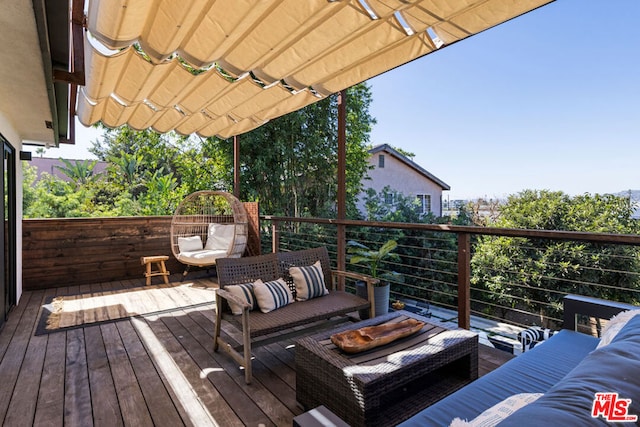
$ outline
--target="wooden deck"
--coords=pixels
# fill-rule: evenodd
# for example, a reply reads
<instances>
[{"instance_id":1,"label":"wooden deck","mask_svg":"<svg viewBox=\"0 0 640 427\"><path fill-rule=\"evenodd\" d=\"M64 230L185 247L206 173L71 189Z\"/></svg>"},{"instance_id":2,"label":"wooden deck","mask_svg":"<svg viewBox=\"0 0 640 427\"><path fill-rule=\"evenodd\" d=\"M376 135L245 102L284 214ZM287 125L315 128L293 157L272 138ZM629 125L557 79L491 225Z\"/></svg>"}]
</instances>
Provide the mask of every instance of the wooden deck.
<instances>
[{"instance_id":1,"label":"wooden deck","mask_svg":"<svg viewBox=\"0 0 640 427\"><path fill-rule=\"evenodd\" d=\"M137 316L39 335L35 335L41 308L46 301L55 295L88 294L101 297L117 294L125 300L128 290L144 286L144 279L24 292L19 305L13 309L0 334L0 418L4 425L145 426L157 425L280 426L292 425L292 418L302 412L295 400L295 373L293 341L287 340L255 349L254 380L251 385L245 385L243 373L224 352L214 353L212 349L214 305L191 305L188 293L182 292L182 286L153 284L150 288L161 289L165 297L174 300L180 308L143 316ZM481 346L480 375L485 374L510 358L507 353ZM187 283L204 288L213 295L214 282L204 277ZM142 292L135 295L138 305L152 304ZM171 276L177 282L179 276Z\"/></svg>"}]
</instances>

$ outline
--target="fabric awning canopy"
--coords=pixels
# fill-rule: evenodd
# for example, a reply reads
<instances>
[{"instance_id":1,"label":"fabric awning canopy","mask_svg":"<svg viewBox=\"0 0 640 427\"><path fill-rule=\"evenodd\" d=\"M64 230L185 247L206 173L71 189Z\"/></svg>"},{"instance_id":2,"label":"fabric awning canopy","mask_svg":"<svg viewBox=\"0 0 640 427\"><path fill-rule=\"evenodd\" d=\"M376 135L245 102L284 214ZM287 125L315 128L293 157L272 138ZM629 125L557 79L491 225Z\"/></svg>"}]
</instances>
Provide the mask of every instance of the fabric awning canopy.
<instances>
[{"instance_id":1,"label":"fabric awning canopy","mask_svg":"<svg viewBox=\"0 0 640 427\"><path fill-rule=\"evenodd\" d=\"M306 106L325 97L546 4L553 0L237 0L230 1L199 0L102 0L89 2L87 22L90 34L85 42L86 86L79 93L77 112L80 121L87 126L100 121L111 128L127 124L136 129L152 128L162 133L174 130L182 134L216 135L225 138L252 130L269 120Z\"/></svg>"}]
</instances>

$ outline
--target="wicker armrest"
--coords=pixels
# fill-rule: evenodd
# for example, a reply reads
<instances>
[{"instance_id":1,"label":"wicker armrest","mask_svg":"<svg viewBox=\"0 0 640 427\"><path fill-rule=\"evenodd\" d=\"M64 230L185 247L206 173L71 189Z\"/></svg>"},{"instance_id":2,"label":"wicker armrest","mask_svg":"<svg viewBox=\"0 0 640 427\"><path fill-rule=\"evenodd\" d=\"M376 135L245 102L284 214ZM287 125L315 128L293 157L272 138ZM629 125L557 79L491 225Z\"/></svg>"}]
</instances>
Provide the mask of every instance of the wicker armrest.
<instances>
[{"instance_id":1,"label":"wicker armrest","mask_svg":"<svg viewBox=\"0 0 640 427\"><path fill-rule=\"evenodd\" d=\"M596 298L569 294L564 297L563 302L564 309L563 318L563 329L577 330L576 319L577 315L585 315L601 319L608 319L621 312L627 310L637 309L640 307L624 303Z\"/></svg>"},{"instance_id":2,"label":"wicker armrest","mask_svg":"<svg viewBox=\"0 0 640 427\"><path fill-rule=\"evenodd\" d=\"M377 285L379 283L379 279L366 275L357 273L338 270L332 270L333 275L346 277L362 281L369 283L373 286Z\"/></svg>"},{"instance_id":3,"label":"wicker armrest","mask_svg":"<svg viewBox=\"0 0 640 427\"><path fill-rule=\"evenodd\" d=\"M222 297L228 301L232 301L233 302L241 307L242 307L243 311L248 311L251 307L251 305L237 297L231 293L223 289L217 289L216 292L216 296Z\"/></svg>"},{"instance_id":4,"label":"wicker armrest","mask_svg":"<svg viewBox=\"0 0 640 427\"><path fill-rule=\"evenodd\" d=\"M332 275L334 278L338 276L346 277L357 280L362 281L366 283L368 300L370 304L370 317L375 317L375 297L373 287L379 283L379 279L366 275L357 273L338 270L332 270Z\"/></svg>"}]
</instances>

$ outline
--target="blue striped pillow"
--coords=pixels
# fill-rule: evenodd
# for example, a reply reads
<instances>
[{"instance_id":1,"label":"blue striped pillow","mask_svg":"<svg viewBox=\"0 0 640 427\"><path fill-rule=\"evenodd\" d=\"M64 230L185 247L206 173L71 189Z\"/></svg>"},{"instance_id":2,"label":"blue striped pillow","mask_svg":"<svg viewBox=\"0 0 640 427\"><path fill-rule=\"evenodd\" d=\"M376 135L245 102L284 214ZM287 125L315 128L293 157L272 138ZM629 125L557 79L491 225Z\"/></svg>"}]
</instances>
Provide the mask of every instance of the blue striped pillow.
<instances>
[{"instance_id":1,"label":"blue striped pillow","mask_svg":"<svg viewBox=\"0 0 640 427\"><path fill-rule=\"evenodd\" d=\"M311 266L297 267L290 267L289 271L294 283L296 291L296 301L302 301L326 295L328 294L320 261L318 261Z\"/></svg>"},{"instance_id":2,"label":"blue striped pillow","mask_svg":"<svg viewBox=\"0 0 640 427\"><path fill-rule=\"evenodd\" d=\"M250 310L258 309L257 302L252 283L248 283L246 284L234 285L226 286L224 289L231 293L243 301L251 305ZM233 314L236 315L242 314L242 307L234 302L229 300L228 302L230 307Z\"/></svg>"},{"instance_id":3,"label":"blue striped pillow","mask_svg":"<svg viewBox=\"0 0 640 427\"><path fill-rule=\"evenodd\" d=\"M274 281L266 282L266 283L259 279L252 284L259 308L264 314L277 309L294 302L293 295L291 290L284 280L281 278Z\"/></svg>"}]
</instances>

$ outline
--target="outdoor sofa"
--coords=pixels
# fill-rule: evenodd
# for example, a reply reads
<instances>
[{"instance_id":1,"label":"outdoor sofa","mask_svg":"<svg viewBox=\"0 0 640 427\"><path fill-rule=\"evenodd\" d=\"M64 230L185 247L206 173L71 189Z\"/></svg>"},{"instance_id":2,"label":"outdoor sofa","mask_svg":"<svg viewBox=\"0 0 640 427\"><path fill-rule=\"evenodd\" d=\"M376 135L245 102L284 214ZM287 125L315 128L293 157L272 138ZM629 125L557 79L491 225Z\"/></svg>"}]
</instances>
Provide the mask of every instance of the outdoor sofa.
<instances>
[{"instance_id":1,"label":"outdoor sofa","mask_svg":"<svg viewBox=\"0 0 640 427\"><path fill-rule=\"evenodd\" d=\"M296 328L293 334L300 335L305 333L303 327L334 319L352 320L348 315L363 310L368 310L371 317L375 316L375 303L373 287L379 280L369 276L351 272L332 270L326 246L303 250L280 252L256 256L239 258L222 258L217 261L217 274L220 288L216 291L216 316L214 336L214 351L220 347L245 369L245 381L249 384L252 380L251 357L251 346L282 339L284 335L273 335ZM264 312L255 282L260 281L259 288L264 289L264 281L275 285L269 290L268 295L283 291L276 282L282 280L291 291L291 295L277 294L277 300L286 302L280 306L269 307L272 311ZM368 290L368 300L352 293L338 290L338 280L339 276L365 282ZM223 319L242 332L242 345L237 347L220 333ZM292 268L298 268L298 278L308 285L321 292L310 291L306 288L303 297L292 276ZM313 270L321 277L313 276ZM316 283L319 278L321 284Z\"/></svg>"},{"instance_id":2,"label":"outdoor sofa","mask_svg":"<svg viewBox=\"0 0 640 427\"><path fill-rule=\"evenodd\" d=\"M417 414L401 424L402 427L419 426L436 426L497 425L506 427L549 426L637 425L634 416L640 416L640 316L629 316L632 312L622 314L605 326L601 339L576 331L576 315L585 315L607 320L623 311L636 310L640 307L592 298L570 295L564 298L564 328L547 340ZM604 393L600 401L594 406L595 393Z\"/></svg>"}]
</instances>

